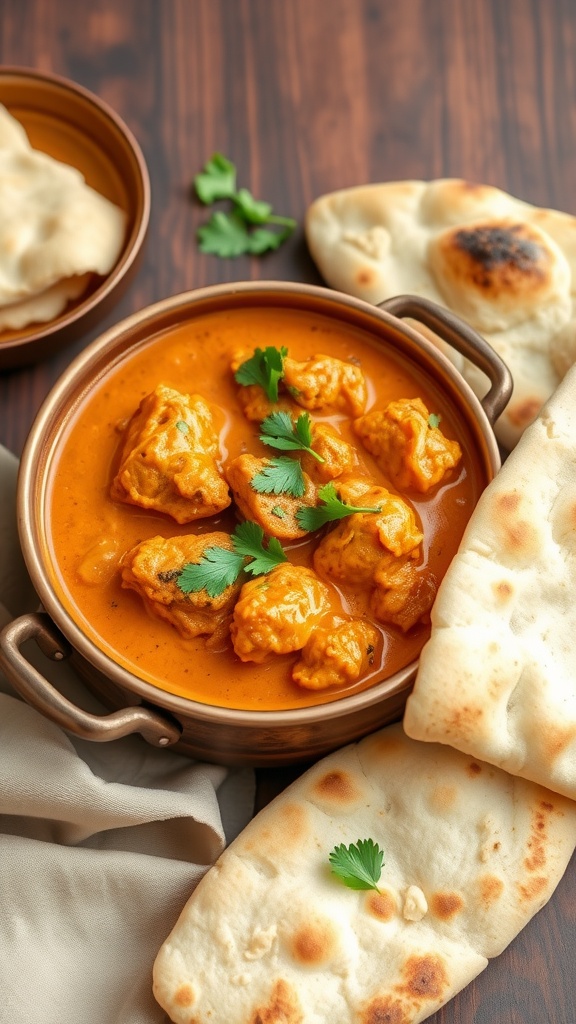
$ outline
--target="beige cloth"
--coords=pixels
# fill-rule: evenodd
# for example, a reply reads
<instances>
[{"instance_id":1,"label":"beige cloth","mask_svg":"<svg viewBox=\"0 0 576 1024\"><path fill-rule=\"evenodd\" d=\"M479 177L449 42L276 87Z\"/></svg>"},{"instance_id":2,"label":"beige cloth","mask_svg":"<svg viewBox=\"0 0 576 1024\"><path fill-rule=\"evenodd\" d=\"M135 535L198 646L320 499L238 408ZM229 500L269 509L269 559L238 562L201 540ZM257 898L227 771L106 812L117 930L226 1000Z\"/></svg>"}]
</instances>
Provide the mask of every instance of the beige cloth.
<instances>
[{"instance_id":1,"label":"beige cloth","mask_svg":"<svg viewBox=\"0 0 576 1024\"><path fill-rule=\"evenodd\" d=\"M100 745L70 737L14 696L6 680L0 680L0 1024L159 1024L167 1019L150 993L153 960L193 888L224 847L245 825L253 812L254 773L195 762L171 752L153 749L138 736ZM13 456L0 447L0 623L36 605L18 548L14 501L17 464ZM35 651L30 656L64 693L92 712L105 710L84 689L67 664L53 665Z\"/></svg>"}]
</instances>

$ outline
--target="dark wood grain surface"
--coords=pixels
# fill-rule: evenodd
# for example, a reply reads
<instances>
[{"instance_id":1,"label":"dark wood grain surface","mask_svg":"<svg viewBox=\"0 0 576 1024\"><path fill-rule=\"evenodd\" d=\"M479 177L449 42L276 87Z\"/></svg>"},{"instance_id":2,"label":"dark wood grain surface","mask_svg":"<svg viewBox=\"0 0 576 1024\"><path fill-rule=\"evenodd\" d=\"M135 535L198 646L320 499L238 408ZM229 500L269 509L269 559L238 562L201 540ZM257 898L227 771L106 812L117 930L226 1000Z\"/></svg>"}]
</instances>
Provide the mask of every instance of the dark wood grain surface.
<instances>
[{"instance_id":1,"label":"dark wood grain surface","mask_svg":"<svg viewBox=\"0 0 576 1024\"><path fill-rule=\"evenodd\" d=\"M297 0L1 0L0 62L57 73L80 83L108 102L129 125L144 150L152 182L152 216L145 260L130 290L100 325L57 356L26 369L0 373L0 442L19 454L40 403L70 359L107 326L150 303L177 292L224 281L264 278L320 283L300 229L280 251L261 259L221 260L198 253L194 232L206 213L190 199L190 180L210 154L219 149L237 163L240 182L301 223L308 204L322 193L345 186L389 179L459 176L500 186L528 201L576 213L576 2L570 0ZM436 1024L576 1024L576 866L573 862L550 903L481 977L431 1019ZM284 778L276 772L269 781L269 792Z\"/></svg>"}]
</instances>

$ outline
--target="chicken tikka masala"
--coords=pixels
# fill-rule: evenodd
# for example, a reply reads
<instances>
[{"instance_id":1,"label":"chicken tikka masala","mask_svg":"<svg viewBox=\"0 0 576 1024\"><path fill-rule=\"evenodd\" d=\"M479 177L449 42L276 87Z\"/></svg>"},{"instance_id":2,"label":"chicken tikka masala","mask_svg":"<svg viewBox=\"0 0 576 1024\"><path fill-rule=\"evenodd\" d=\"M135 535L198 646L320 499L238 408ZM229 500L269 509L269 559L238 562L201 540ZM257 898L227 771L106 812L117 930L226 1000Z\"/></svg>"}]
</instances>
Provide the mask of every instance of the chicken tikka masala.
<instances>
[{"instance_id":1,"label":"chicken tikka masala","mask_svg":"<svg viewBox=\"0 0 576 1024\"><path fill-rule=\"evenodd\" d=\"M331 701L384 678L415 659L429 634L429 615L439 582L458 545L481 486L470 439L436 386L403 358L384 350L360 329L300 310L258 307L206 314L157 336L125 356L84 400L71 423L50 483L50 528L61 599L89 637L118 663L162 689L214 705L267 710Z\"/></svg>"}]
</instances>

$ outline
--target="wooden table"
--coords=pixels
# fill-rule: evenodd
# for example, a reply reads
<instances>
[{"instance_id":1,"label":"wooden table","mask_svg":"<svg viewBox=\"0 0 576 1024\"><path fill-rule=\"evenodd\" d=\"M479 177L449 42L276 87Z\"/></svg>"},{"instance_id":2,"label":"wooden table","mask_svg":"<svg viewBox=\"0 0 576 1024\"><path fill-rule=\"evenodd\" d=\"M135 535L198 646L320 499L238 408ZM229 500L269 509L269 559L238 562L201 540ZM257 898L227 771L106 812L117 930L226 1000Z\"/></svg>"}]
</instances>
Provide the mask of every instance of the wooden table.
<instances>
[{"instance_id":1,"label":"wooden table","mask_svg":"<svg viewBox=\"0 0 576 1024\"><path fill-rule=\"evenodd\" d=\"M218 149L236 162L241 183L301 224L308 204L320 194L344 186L391 179L460 176L497 185L529 201L575 212L574 169L576 165L576 5L570 0L401 0L114 0L92 0L87 4L65 0L2 0L0 61L57 73L81 83L107 101L129 125L142 146L151 174L153 205L147 252L140 272L127 295L99 326L58 356L27 369L0 374L0 442L19 454L39 404L70 359L104 328L155 300L209 283L264 278L321 283L307 251L301 228L280 251L261 259L222 260L199 253L194 233L206 212L190 199L190 182L205 160ZM550 903L483 975L430 1020L438 1024L576 1024L575 926L576 922L576 881L574 861Z\"/></svg>"}]
</instances>

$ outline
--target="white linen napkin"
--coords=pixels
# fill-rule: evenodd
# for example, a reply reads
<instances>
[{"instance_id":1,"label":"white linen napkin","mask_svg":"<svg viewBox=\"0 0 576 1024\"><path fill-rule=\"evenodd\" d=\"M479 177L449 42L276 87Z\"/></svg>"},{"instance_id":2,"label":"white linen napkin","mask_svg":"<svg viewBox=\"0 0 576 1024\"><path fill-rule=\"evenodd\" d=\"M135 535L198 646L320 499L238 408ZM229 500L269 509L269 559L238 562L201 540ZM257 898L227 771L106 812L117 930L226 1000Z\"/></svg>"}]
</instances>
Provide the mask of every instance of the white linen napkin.
<instances>
[{"instance_id":1,"label":"white linen napkin","mask_svg":"<svg viewBox=\"0 0 576 1024\"><path fill-rule=\"evenodd\" d=\"M103 744L72 738L16 697L6 680L0 676L0 1024L158 1024L167 1020L151 994L151 968L157 952L195 885L225 846L245 825L253 812L254 772L199 763L165 750L154 749L138 736ZM0 625L37 604L19 549L15 519L16 459L0 446ZM30 658L71 699L88 711L106 713L66 663L52 664L36 650Z\"/></svg>"}]
</instances>

